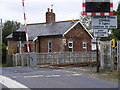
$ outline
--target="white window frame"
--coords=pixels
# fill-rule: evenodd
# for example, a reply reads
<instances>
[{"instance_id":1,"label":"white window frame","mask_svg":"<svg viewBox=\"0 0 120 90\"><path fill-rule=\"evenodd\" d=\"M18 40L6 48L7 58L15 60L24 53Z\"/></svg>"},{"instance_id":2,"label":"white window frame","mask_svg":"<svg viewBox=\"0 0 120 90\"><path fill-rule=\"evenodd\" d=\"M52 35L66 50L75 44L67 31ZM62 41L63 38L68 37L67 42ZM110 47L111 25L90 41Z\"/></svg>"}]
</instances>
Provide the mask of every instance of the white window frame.
<instances>
[{"instance_id":1,"label":"white window frame","mask_svg":"<svg viewBox=\"0 0 120 90\"><path fill-rule=\"evenodd\" d=\"M68 43L68 47L70 50L71 48L73 53L73 42L74 41L69 41ZM70 45L71 43L71 47Z\"/></svg>"},{"instance_id":2,"label":"white window frame","mask_svg":"<svg viewBox=\"0 0 120 90\"><path fill-rule=\"evenodd\" d=\"M83 50L87 51L87 43L88 42L84 41L83 40L82 45Z\"/></svg>"},{"instance_id":3,"label":"white window frame","mask_svg":"<svg viewBox=\"0 0 120 90\"><path fill-rule=\"evenodd\" d=\"M48 43L48 51L49 53L52 52L52 42L50 40ZM51 42L51 46L50 48L50 44Z\"/></svg>"}]
</instances>

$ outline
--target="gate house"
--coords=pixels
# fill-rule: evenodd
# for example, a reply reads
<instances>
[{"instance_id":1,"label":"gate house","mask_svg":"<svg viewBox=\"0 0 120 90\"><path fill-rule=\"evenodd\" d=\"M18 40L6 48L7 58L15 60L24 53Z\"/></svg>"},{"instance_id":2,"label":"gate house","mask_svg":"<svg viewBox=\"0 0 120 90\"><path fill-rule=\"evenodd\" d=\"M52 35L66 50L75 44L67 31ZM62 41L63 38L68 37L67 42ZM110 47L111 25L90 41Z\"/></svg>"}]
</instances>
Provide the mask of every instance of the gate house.
<instances>
[{"instance_id":1,"label":"gate house","mask_svg":"<svg viewBox=\"0 0 120 90\"><path fill-rule=\"evenodd\" d=\"M28 29L28 35L30 44L30 48L31 52L43 53L46 52L69 52L67 51L74 52L79 52L83 51L88 52L86 51L91 51L91 41L93 37L92 36L84 26L79 20L74 20L62 21L56 22L55 19L55 12L54 14L53 9L49 9L48 7L48 11L46 13L46 23L41 23L29 24L27 25ZM8 37L7 35L8 43L8 54L11 54L10 50L14 51L12 53L12 54L19 53L20 51L19 46L19 42L13 41L13 37L11 33ZM21 52L25 52L26 50L26 46L24 40L22 43L22 50ZM24 26L20 26L22 27L17 30L18 31L24 31Z\"/></svg>"}]
</instances>

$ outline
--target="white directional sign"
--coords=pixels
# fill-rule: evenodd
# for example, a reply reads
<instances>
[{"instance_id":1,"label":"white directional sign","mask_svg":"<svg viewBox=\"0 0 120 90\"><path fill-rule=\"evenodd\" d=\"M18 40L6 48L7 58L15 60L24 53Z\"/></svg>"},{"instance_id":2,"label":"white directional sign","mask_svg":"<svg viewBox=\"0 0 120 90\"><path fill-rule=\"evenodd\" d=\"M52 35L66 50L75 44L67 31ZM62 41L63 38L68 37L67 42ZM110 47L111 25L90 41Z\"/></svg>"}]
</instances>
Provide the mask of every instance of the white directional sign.
<instances>
[{"instance_id":1,"label":"white directional sign","mask_svg":"<svg viewBox=\"0 0 120 90\"><path fill-rule=\"evenodd\" d=\"M93 16L92 19L92 25L93 29L113 29L117 28L117 16Z\"/></svg>"},{"instance_id":2,"label":"white directional sign","mask_svg":"<svg viewBox=\"0 0 120 90\"><path fill-rule=\"evenodd\" d=\"M94 29L94 37L108 37L108 29Z\"/></svg>"}]
</instances>

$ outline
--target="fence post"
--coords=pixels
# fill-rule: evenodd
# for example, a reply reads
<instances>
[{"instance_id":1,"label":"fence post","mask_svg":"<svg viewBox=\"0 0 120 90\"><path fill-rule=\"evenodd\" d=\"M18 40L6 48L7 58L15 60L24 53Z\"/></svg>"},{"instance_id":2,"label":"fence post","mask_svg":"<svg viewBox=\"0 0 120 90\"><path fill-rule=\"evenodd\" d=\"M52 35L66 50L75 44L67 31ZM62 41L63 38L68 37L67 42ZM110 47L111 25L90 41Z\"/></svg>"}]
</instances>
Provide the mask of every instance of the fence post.
<instances>
[{"instance_id":1,"label":"fence post","mask_svg":"<svg viewBox=\"0 0 120 90\"><path fill-rule=\"evenodd\" d=\"M15 54L15 66L17 66L17 54Z\"/></svg>"},{"instance_id":2,"label":"fence post","mask_svg":"<svg viewBox=\"0 0 120 90\"><path fill-rule=\"evenodd\" d=\"M120 41L117 41L117 71L120 70Z\"/></svg>"},{"instance_id":3,"label":"fence post","mask_svg":"<svg viewBox=\"0 0 120 90\"><path fill-rule=\"evenodd\" d=\"M24 56L22 52L21 54L21 59L22 63L21 61L21 66L24 66Z\"/></svg>"},{"instance_id":4,"label":"fence post","mask_svg":"<svg viewBox=\"0 0 120 90\"><path fill-rule=\"evenodd\" d=\"M57 54L57 64L59 64L59 52L55 53Z\"/></svg>"}]
</instances>

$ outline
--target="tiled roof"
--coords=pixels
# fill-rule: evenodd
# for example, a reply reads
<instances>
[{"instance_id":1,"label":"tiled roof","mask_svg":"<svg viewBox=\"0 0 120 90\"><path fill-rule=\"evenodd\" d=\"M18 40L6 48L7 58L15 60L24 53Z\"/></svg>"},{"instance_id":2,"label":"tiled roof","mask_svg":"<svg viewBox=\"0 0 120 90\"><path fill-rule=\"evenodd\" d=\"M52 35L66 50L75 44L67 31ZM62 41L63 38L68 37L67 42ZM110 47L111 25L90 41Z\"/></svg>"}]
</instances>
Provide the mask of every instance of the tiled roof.
<instances>
[{"instance_id":1,"label":"tiled roof","mask_svg":"<svg viewBox=\"0 0 120 90\"><path fill-rule=\"evenodd\" d=\"M27 25L28 31L29 40L34 40L36 37L41 36L49 36L58 35L62 35L70 28L75 24L79 21L78 20L74 21L70 20L72 21L66 21L51 23L49 23L45 24L47 23L43 23L29 24ZM17 30L18 31L24 31L24 26L20 26L22 27ZM10 35L5 38L12 38L12 34L10 34Z\"/></svg>"}]
</instances>

